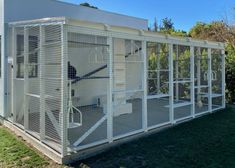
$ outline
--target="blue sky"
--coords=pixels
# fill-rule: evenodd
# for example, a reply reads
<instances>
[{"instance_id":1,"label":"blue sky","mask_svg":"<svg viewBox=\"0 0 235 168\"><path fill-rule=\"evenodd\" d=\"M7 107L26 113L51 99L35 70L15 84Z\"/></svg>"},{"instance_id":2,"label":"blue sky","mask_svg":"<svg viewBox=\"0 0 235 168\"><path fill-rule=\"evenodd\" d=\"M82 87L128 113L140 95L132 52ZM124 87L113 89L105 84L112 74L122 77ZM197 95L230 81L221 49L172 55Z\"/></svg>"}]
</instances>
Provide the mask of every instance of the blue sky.
<instances>
[{"instance_id":1,"label":"blue sky","mask_svg":"<svg viewBox=\"0 0 235 168\"><path fill-rule=\"evenodd\" d=\"M181 29L187 31L194 25L197 21L208 22L215 20L221 20L227 18L230 22L235 21L235 9L233 12L233 7L235 7L235 0L190 0L179 0L175 1L171 0L144 0L146 1L140 0L62 0L64 1L79 4L83 2L87 2L103 10L139 17L148 19L152 25L155 17L156 17L158 21L166 17L171 18L173 21L176 29Z\"/></svg>"}]
</instances>

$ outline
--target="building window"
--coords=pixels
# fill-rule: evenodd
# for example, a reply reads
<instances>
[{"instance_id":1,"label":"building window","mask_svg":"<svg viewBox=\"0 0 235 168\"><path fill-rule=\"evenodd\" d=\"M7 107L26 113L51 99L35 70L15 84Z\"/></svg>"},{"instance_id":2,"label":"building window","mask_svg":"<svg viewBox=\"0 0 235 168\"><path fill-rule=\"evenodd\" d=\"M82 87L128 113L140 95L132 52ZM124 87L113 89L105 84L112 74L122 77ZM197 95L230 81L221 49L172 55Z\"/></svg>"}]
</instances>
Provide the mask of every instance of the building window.
<instances>
[{"instance_id":1,"label":"building window","mask_svg":"<svg viewBox=\"0 0 235 168\"><path fill-rule=\"evenodd\" d=\"M39 46L38 37L34 36L29 36L29 57L28 64L29 62L28 69L28 73L30 78L34 78L38 77L38 50L39 52L38 48Z\"/></svg>"},{"instance_id":2,"label":"building window","mask_svg":"<svg viewBox=\"0 0 235 168\"><path fill-rule=\"evenodd\" d=\"M17 70L17 78L24 78L24 36L22 35L17 35L17 52L16 50L17 54L16 58Z\"/></svg>"},{"instance_id":3,"label":"building window","mask_svg":"<svg viewBox=\"0 0 235 168\"><path fill-rule=\"evenodd\" d=\"M28 67L28 72L29 78L34 78L38 77L38 38L34 36L29 36L29 47L28 64L27 69ZM22 35L17 35L17 56L16 60L17 66L17 78L24 78L24 36Z\"/></svg>"}]
</instances>

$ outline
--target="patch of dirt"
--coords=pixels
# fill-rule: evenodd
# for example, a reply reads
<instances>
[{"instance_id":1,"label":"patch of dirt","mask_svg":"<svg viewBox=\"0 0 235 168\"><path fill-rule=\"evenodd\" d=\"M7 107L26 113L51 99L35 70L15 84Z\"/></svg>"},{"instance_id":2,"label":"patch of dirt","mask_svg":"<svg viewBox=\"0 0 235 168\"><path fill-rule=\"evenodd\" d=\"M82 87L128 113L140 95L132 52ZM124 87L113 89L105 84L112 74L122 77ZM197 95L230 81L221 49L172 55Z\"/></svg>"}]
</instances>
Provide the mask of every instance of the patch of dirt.
<instances>
[{"instance_id":1,"label":"patch of dirt","mask_svg":"<svg viewBox=\"0 0 235 168\"><path fill-rule=\"evenodd\" d=\"M21 161L26 161L31 159L31 157L29 156L27 156L23 158L22 157Z\"/></svg>"}]
</instances>

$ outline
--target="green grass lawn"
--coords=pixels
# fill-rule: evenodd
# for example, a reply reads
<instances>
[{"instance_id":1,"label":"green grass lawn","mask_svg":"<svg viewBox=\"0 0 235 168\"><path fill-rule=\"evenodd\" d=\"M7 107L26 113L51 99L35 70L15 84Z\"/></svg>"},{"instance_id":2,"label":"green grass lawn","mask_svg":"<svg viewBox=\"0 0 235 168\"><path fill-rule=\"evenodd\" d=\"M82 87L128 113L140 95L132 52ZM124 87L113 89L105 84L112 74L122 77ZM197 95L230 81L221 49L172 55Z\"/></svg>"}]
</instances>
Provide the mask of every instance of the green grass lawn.
<instances>
[{"instance_id":1,"label":"green grass lawn","mask_svg":"<svg viewBox=\"0 0 235 168\"><path fill-rule=\"evenodd\" d=\"M205 116L186 123L181 124L163 131L120 146L112 149L104 153L83 161L75 163L70 166L75 167L89 167L94 168L117 167L138 168L142 167L167 168L180 168L184 167L189 168L231 168L235 167L235 110L227 109L226 110ZM60 167L38 153L37 151L33 150L19 138L9 132L6 128L0 127L0 167L47 167L51 168Z\"/></svg>"},{"instance_id":2,"label":"green grass lawn","mask_svg":"<svg viewBox=\"0 0 235 168\"><path fill-rule=\"evenodd\" d=\"M45 167L49 166L49 161L48 161L37 153L37 152L33 150L28 146L21 140L11 133L6 128L0 127L0 167Z\"/></svg>"},{"instance_id":3,"label":"green grass lawn","mask_svg":"<svg viewBox=\"0 0 235 168\"><path fill-rule=\"evenodd\" d=\"M150 136L120 146L112 149L107 152L77 163L71 166L78 167L92 167L96 168L115 167L124 167L137 168L141 167L160 168L183 168L181 167L190 168L231 168L235 167L235 111L231 109L226 109L226 110L202 117L194 120L174 127Z\"/></svg>"}]
</instances>

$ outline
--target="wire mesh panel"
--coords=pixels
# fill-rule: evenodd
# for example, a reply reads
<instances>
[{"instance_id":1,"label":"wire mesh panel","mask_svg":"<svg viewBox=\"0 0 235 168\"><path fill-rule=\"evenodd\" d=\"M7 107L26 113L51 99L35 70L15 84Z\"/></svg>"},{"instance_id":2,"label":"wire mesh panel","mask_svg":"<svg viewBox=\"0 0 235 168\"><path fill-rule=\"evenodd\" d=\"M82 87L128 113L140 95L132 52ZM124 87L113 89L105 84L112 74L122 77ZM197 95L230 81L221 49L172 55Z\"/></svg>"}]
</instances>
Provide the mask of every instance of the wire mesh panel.
<instances>
[{"instance_id":1,"label":"wire mesh panel","mask_svg":"<svg viewBox=\"0 0 235 168\"><path fill-rule=\"evenodd\" d=\"M15 45L14 45L16 54L14 60L15 58L14 71L15 71L14 76L14 99L15 114L14 119L15 117L15 122L23 126L24 126L24 101L23 97L24 93L24 28L16 28L15 31Z\"/></svg>"},{"instance_id":2,"label":"wire mesh panel","mask_svg":"<svg viewBox=\"0 0 235 168\"><path fill-rule=\"evenodd\" d=\"M42 25L13 27L12 36L13 41L11 47L12 51L14 67L13 93L14 113L15 122L23 126L27 131L43 141L47 141L48 145L53 141L53 148L60 152L59 148L61 139L61 118L62 114L61 109L62 91L62 50L61 52L62 40L61 25Z\"/></svg>"},{"instance_id":3,"label":"wire mesh panel","mask_svg":"<svg viewBox=\"0 0 235 168\"><path fill-rule=\"evenodd\" d=\"M190 53L190 47L187 46L175 45L173 47L174 56L173 54L173 63L174 69L173 73L174 81L173 79L174 97L174 105L173 105L175 109L174 112L174 119L178 119L187 117L191 115L191 110L180 110L184 107L192 104L191 101L191 88L192 86L191 73L190 64L191 66Z\"/></svg>"},{"instance_id":4,"label":"wire mesh panel","mask_svg":"<svg viewBox=\"0 0 235 168\"><path fill-rule=\"evenodd\" d=\"M113 136L121 136L125 134L132 133L135 131L142 129L142 124L143 90L143 56L141 47L142 43L139 41L129 40L114 38L113 41L113 102L112 106L113 112Z\"/></svg>"},{"instance_id":5,"label":"wire mesh panel","mask_svg":"<svg viewBox=\"0 0 235 168\"><path fill-rule=\"evenodd\" d=\"M109 46L107 43L107 37L87 34L82 34L77 32L73 32L74 27L68 27L68 89L69 94L68 99L69 104L68 105L69 124L68 125L68 138L71 148L80 148L84 145L90 145L104 141L107 139L107 95L109 78L108 71L109 50Z\"/></svg>"},{"instance_id":6,"label":"wire mesh panel","mask_svg":"<svg viewBox=\"0 0 235 168\"><path fill-rule=\"evenodd\" d=\"M212 50L211 56L212 66L212 93L218 94L222 94L222 57L221 50Z\"/></svg>"},{"instance_id":7,"label":"wire mesh panel","mask_svg":"<svg viewBox=\"0 0 235 168\"><path fill-rule=\"evenodd\" d=\"M41 108L43 116L41 117L42 126L45 122L45 128L40 128L45 130L45 139L52 140L58 143L62 142L61 141L61 125L62 127L61 119L63 112L61 111L62 101L62 73L62 68L63 70L62 63L62 40L61 38L62 34L61 25L50 25L41 27L41 36L42 34L40 63L41 71L40 69L41 81L40 91L41 95L40 97L41 101Z\"/></svg>"},{"instance_id":8,"label":"wire mesh panel","mask_svg":"<svg viewBox=\"0 0 235 168\"><path fill-rule=\"evenodd\" d=\"M25 47L27 51L25 53L25 71L24 69L25 80L24 82L25 88L25 119L29 121L25 121L25 127L27 124L27 129L36 133L40 133L40 79L38 74L39 66L38 68L39 52L39 45L40 33L39 26L34 26L36 27L29 27L25 28L25 37L26 35L25 43L27 43L26 47Z\"/></svg>"},{"instance_id":9,"label":"wire mesh panel","mask_svg":"<svg viewBox=\"0 0 235 168\"><path fill-rule=\"evenodd\" d=\"M223 97L221 96L216 97L218 96L214 97L212 97L212 110L215 110L220 108L224 105L222 103L223 101Z\"/></svg>"},{"instance_id":10,"label":"wire mesh panel","mask_svg":"<svg viewBox=\"0 0 235 168\"><path fill-rule=\"evenodd\" d=\"M169 53L168 48L170 47L166 44L149 42L147 44L147 53L148 71L147 69L148 75L147 83L148 85L148 98L147 102L148 120L148 127L161 124L168 122L169 122L170 118L169 117L169 108L166 106L169 106Z\"/></svg>"},{"instance_id":11,"label":"wire mesh panel","mask_svg":"<svg viewBox=\"0 0 235 168\"><path fill-rule=\"evenodd\" d=\"M222 95L223 97L222 88L222 72L223 74L222 65L222 55L221 50L213 49L211 51L211 59L212 71L211 77L212 87L212 109L213 109L217 108L222 107Z\"/></svg>"},{"instance_id":12,"label":"wire mesh panel","mask_svg":"<svg viewBox=\"0 0 235 168\"><path fill-rule=\"evenodd\" d=\"M205 112L207 112L209 109L208 103L209 93L209 82L208 77L209 69L209 64L208 51L206 48L202 48L199 47L195 48L194 53L195 57L194 58L195 65L194 66L195 78L194 82L195 86L195 113L198 114Z\"/></svg>"}]
</instances>

